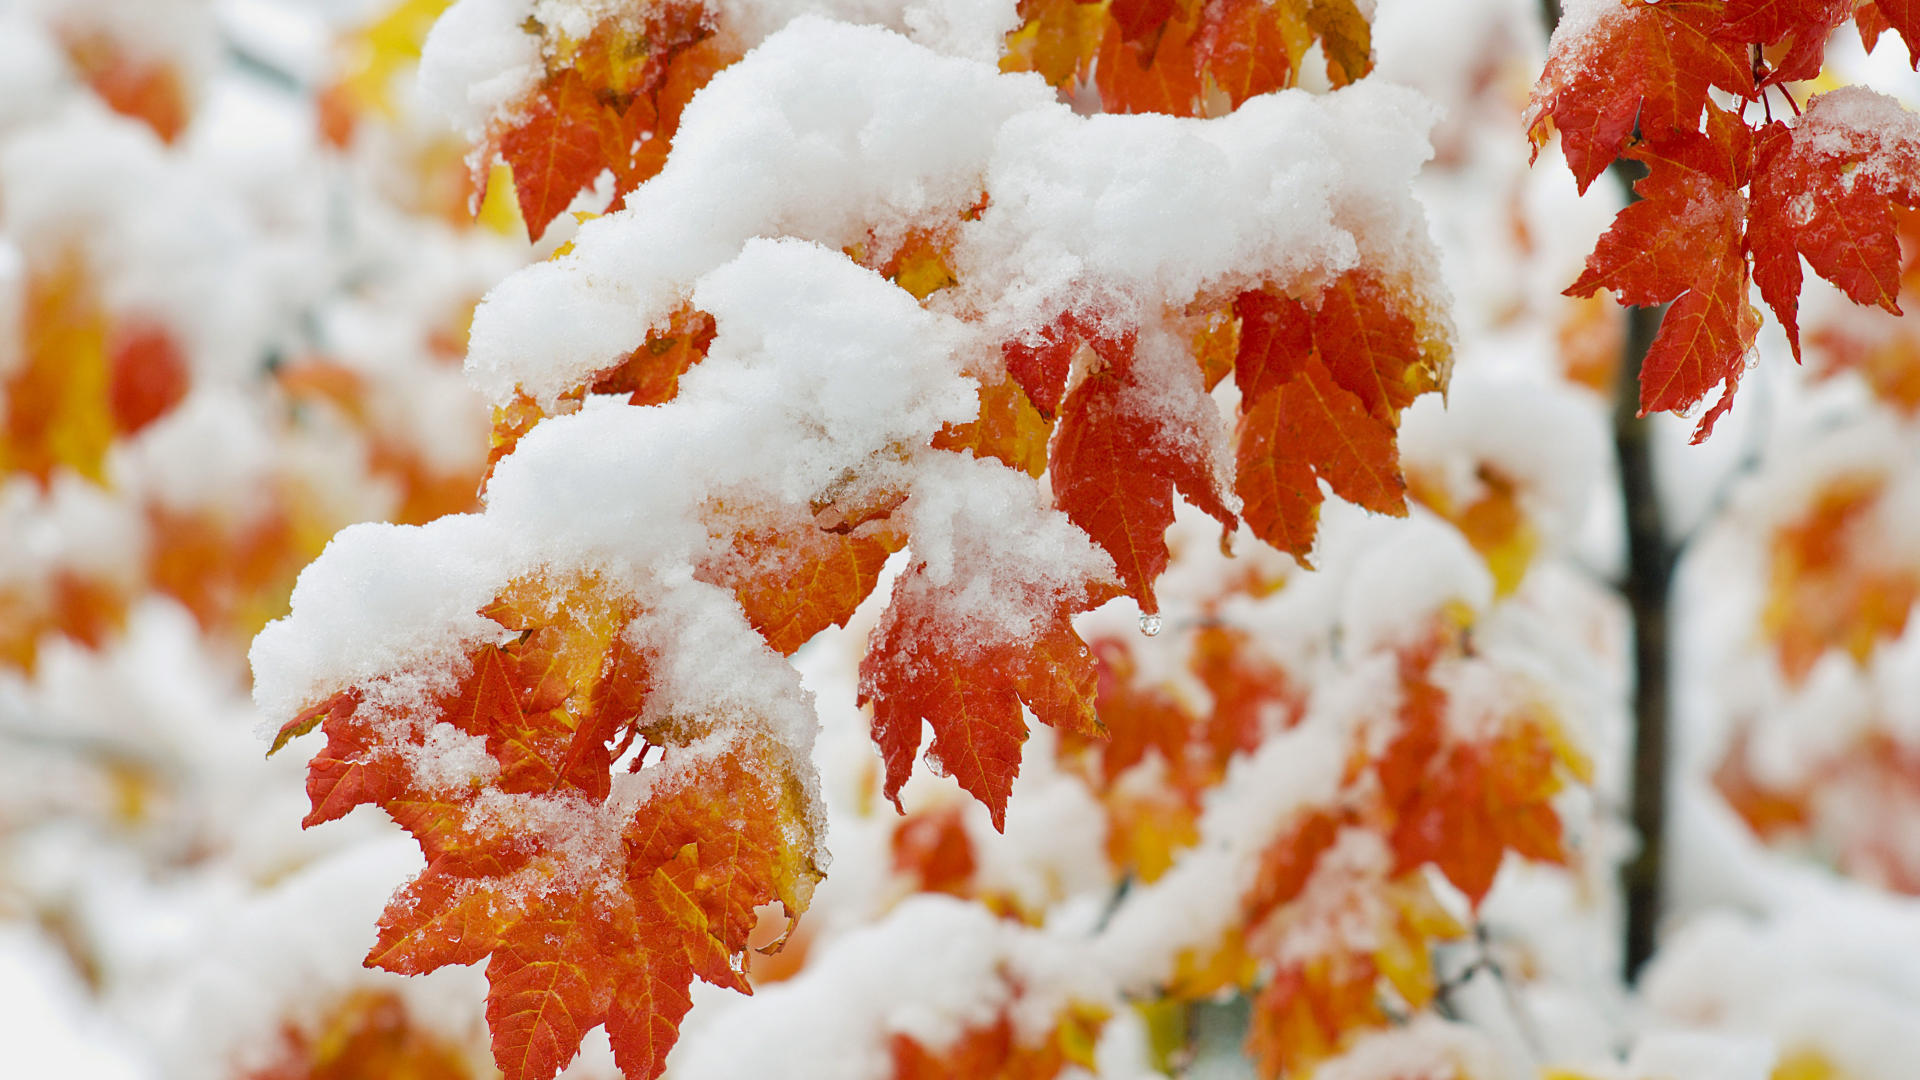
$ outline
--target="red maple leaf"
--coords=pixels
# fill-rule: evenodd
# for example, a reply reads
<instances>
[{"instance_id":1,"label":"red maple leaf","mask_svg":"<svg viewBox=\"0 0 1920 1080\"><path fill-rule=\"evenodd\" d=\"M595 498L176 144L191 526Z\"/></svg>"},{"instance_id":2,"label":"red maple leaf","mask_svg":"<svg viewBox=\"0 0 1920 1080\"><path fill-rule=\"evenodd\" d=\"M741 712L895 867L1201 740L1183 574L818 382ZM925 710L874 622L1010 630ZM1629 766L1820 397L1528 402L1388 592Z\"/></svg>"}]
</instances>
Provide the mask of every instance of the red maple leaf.
<instances>
[{"instance_id":1,"label":"red maple leaf","mask_svg":"<svg viewBox=\"0 0 1920 1080\"><path fill-rule=\"evenodd\" d=\"M1622 210L1590 256L1586 270L1566 294L1586 297L1605 286L1623 303L1646 305L1673 302L1641 368L1641 412L1691 409L1718 384L1727 384L1720 402L1701 419L1694 441L1703 440L1728 406L1759 327L1758 316L1747 301L1748 277L1745 251L1747 200L1740 188L1751 169L1751 139L1744 124L1716 108L1706 134L1674 136L1662 144L1631 150L1628 155L1649 164L1649 174L1635 186L1641 199Z\"/></svg>"},{"instance_id":2,"label":"red maple leaf","mask_svg":"<svg viewBox=\"0 0 1920 1080\"><path fill-rule=\"evenodd\" d=\"M1156 403L1136 380L1133 334L1116 339L1102 337L1095 346L1104 366L1087 374L1064 402L1050 462L1055 505L1111 555L1128 590L1146 613L1159 611L1152 584L1166 568L1170 555L1163 535L1173 521L1174 490L1231 530L1237 521L1224 504L1207 446L1196 435L1169 423Z\"/></svg>"},{"instance_id":3,"label":"red maple leaf","mask_svg":"<svg viewBox=\"0 0 1920 1080\"><path fill-rule=\"evenodd\" d=\"M1759 84L1763 87L1817 77L1822 67L1825 45L1834 30L1854 13L1855 0L1726 0L1724 21L1718 34L1738 42L1776 45L1779 58Z\"/></svg>"},{"instance_id":4,"label":"red maple leaf","mask_svg":"<svg viewBox=\"0 0 1920 1080\"><path fill-rule=\"evenodd\" d=\"M1529 103L1529 132L1537 153L1550 133L1558 130L1566 159L1582 192L1624 150L1637 128L1642 138L1657 141L1670 134L1696 131L1711 88L1716 87L1747 99L1754 95L1753 77L1745 46L1719 34L1724 10L1720 0L1665 0L1659 3L1623 3L1574 33L1556 33L1548 61Z\"/></svg>"},{"instance_id":5,"label":"red maple leaf","mask_svg":"<svg viewBox=\"0 0 1920 1080\"><path fill-rule=\"evenodd\" d=\"M1913 66L1920 70L1920 3L1915 0L1873 0L1872 5L1862 6L1856 11L1856 20L1864 44L1870 51L1882 32L1889 29L1895 30L1906 43Z\"/></svg>"},{"instance_id":6,"label":"red maple leaf","mask_svg":"<svg viewBox=\"0 0 1920 1080\"><path fill-rule=\"evenodd\" d=\"M1774 122L1763 128L1758 139L1748 231L1757 284L1785 328L1798 358L1797 299L1801 284L1800 258L1857 304L1878 306L1896 315L1902 261L1893 205L1920 207L1920 129L1895 102L1867 90L1853 88L1815 98L1794 126Z\"/></svg>"},{"instance_id":7,"label":"red maple leaf","mask_svg":"<svg viewBox=\"0 0 1920 1080\"><path fill-rule=\"evenodd\" d=\"M923 719L934 728L929 760L987 806L996 829L1004 828L1005 809L1028 731L1022 712L1022 702L1045 724L1091 737L1101 733L1093 708L1096 673L1092 655L1071 625L1070 615L1110 598L1103 589L1039 604L1032 613L1035 627L1028 635L1009 638L957 621L940 589L916 565L900 577L860 667L860 704L873 704L872 732L885 766L884 793L904 812L898 799L921 743Z\"/></svg>"}]
</instances>

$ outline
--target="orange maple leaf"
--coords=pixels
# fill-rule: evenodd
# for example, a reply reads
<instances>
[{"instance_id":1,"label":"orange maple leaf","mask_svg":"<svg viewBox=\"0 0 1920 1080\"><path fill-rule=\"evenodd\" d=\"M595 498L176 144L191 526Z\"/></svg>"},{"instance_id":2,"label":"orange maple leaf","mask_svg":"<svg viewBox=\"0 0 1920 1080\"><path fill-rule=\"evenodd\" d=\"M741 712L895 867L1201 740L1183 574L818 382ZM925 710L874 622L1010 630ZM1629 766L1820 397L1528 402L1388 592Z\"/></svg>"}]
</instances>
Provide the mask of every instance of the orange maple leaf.
<instances>
[{"instance_id":1,"label":"orange maple leaf","mask_svg":"<svg viewBox=\"0 0 1920 1080\"><path fill-rule=\"evenodd\" d=\"M508 590L485 611L511 638L474 649L450 687L397 714L357 690L344 691L285 726L276 744L321 725L329 741L309 768L310 825L338 817L359 804L377 804L418 841L429 865L388 906L366 963L408 975L488 959L488 1018L495 1060L509 1080L548 1080L572 1058L585 1031L604 1023L618 1063L627 1076L651 1079L663 1069L695 977L747 993L743 960L760 906L776 902L796 917L818 879L804 794L784 754L763 736L741 733L714 749L705 725L681 716L642 723L647 664L625 635L634 608L591 578L559 592L529 581ZM636 735L666 749L667 757L634 806L613 798L612 768ZM465 738L479 754L463 766L444 766L447 742Z\"/></svg>"},{"instance_id":2,"label":"orange maple leaf","mask_svg":"<svg viewBox=\"0 0 1920 1080\"><path fill-rule=\"evenodd\" d=\"M496 153L512 167L523 219L534 241L579 193L591 187L603 171L612 173L614 205L663 167L681 113L693 93L738 56L716 44L712 14L701 3L665 2L644 4L639 17L604 17L580 40L533 22L530 28L544 37L548 59L545 77L488 133L487 150L476 160L483 166Z\"/></svg>"},{"instance_id":3,"label":"orange maple leaf","mask_svg":"<svg viewBox=\"0 0 1920 1080\"><path fill-rule=\"evenodd\" d=\"M1235 487L1244 504L1244 517L1257 536L1308 566L1322 497L1318 481L1324 479L1336 494L1370 510L1398 516L1405 515L1405 482L1400 470L1396 439L1400 412L1422 393L1443 387L1450 367L1445 351L1436 343L1424 340L1406 299L1368 271L1344 275L1322 293L1318 309L1268 290L1244 291L1234 302L1242 326L1233 375L1243 395Z\"/></svg>"},{"instance_id":4,"label":"orange maple leaf","mask_svg":"<svg viewBox=\"0 0 1920 1080\"><path fill-rule=\"evenodd\" d=\"M66 253L46 264L30 267L25 289L23 357L0 388L0 475L22 472L45 484L57 468L66 467L89 479L102 480L105 455L114 433L109 404L108 322L85 262L77 253Z\"/></svg>"},{"instance_id":5,"label":"orange maple leaf","mask_svg":"<svg viewBox=\"0 0 1920 1080\"><path fill-rule=\"evenodd\" d=\"M929 761L987 806L996 829L1004 829L1005 809L1028 730L1022 714L1022 702L1048 726L1091 736L1101 731L1092 709L1096 674L1092 655L1071 625L1070 615L1109 598L1105 593L1066 598L1035 612L1037 628L1026 638L974 637L945 611L941 594L918 564L899 577L861 665L859 703L873 705L872 734L885 762L884 794L900 808L899 791L911 774L913 758L922 742L922 719L934 727Z\"/></svg>"},{"instance_id":6,"label":"orange maple leaf","mask_svg":"<svg viewBox=\"0 0 1920 1080\"><path fill-rule=\"evenodd\" d=\"M965 829L962 808L957 804L949 804L906 816L895 826L890 842L891 863L894 873L911 876L923 891L948 893L957 896L967 896L976 867L973 845Z\"/></svg>"},{"instance_id":7,"label":"orange maple leaf","mask_svg":"<svg viewBox=\"0 0 1920 1080\"><path fill-rule=\"evenodd\" d=\"M732 528L720 555L696 568L695 578L732 589L750 623L781 655L789 655L829 625L843 625L874 588L889 556L903 546L905 537L880 518L846 530L823 529L811 521Z\"/></svg>"},{"instance_id":8,"label":"orange maple leaf","mask_svg":"<svg viewBox=\"0 0 1920 1080\"><path fill-rule=\"evenodd\" d=\"M1771 577L1760 629L1774 640L1778 662L1790 685L1803 682L1817 661L1829 650L1841 649L1863 665L1881 640L1898 638L1905 630L1913 601L1920 596L1920 571L1909 560L1889 559L1876 537L1873 519L1885 495L1885 477L1869 473L1839 476L1822 486L1802 513L1776 527L1770 542Z\"/></svg>"},{"instance_id":9,"label":"orange maple leaf","mask_svg":"<svg viewBox=\"0 0 1920 1080\"><path fill-rule=\"evenodd\" d=\"M1538 861L1564 863L1567 859L1560 819L1551 802L1570 778L1587 778L1590 765L1567 741L1553 716L1524 699L1506 714L1490 718L1485 736L1469 738L1448 730L1448 694L1433 680L1432 667L1439 655L1430 645L1404 653L1401 661L1402 700L1399 731L1374 766L1382 789L1397 874L1432 863L1477 907L1489 890L1507 851Z\"/></svg>"},{"instance_id":10,"label":"orange maple leaf","mask_svg":"<svg viewBox=\"0 0 1920 1080\"><path fill-rule=\"evenodd\" d=\"M499 153L513 171L515 193L531 239L538 242L554 219L608 167L608 143L618 146L621 133L618 113L605 108L582 76L570 67L551 73L539 89L521 105L521 116L497 135Z\"/></svg>"},{"instance_id":11,"label":"orange maple leaf","mask_svg":"<svg viewBox=\"0 0 1920 1080\"><path fill-rule=\"evenodd\" d=\"M1207 447L1197 438L1171 428L1134 379L1134 334L1096 338L1094 346L1105 366L1088 373L1064 401L1050 463L1055 504L1112 557L1128 590L1145 613L1159 611L1152 586L1171 558L1164 534L1173 521L1174 490L1232 531L1237 521L1222 501Z\"/></svg>"},{"instance_id":12,"label":"orange maple leaf","mask_svg":"<svg viewBox=\"0 0 1920 1080\"><path fill-rule=\"evenodd\" d=\"M1051 1080L1072 1064L1088 1069L1094 1066L1093 1047L1108 1016L1103 1010L1074 1005L1064 1010L1048 1036L1037 1043L1024 1043L1016 1030L1010 1010L1003 1010L992 1022L969 1027L945 1047L931 1048L910 1036L896 1033L889 1041L893 1080Z\"/></svg>"},{"instance_id":13,"label":"orange maple leaf","mask_svg":"<svg viewBox=\"0 0 1920 1080\"><path fill-rule=\"evenodd\" d=\"M353 1080L374 1075L387 1080L473 1080L467 1056L455 1045L416 1023L403 1001L393 993L363 991L348 996L328 1011L316 1029L311 1031L289 1024L283 1033L275 1062L263 1069L245 1073L245 1080Z\"/></svg>"}]
</instances>

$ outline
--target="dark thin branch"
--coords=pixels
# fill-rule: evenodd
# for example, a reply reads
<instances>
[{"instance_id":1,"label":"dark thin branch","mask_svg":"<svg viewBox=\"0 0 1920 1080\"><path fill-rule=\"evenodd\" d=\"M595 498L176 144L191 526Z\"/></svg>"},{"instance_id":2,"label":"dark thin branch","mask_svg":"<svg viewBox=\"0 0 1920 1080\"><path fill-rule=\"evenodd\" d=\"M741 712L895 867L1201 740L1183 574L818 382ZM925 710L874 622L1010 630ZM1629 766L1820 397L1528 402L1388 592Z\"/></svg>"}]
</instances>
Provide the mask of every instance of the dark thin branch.
<instances>
[{"instance_id":1,"label":"dark thin branch","mask_svg":"<svg viewBox=\"0 0 1920 1080\"><path fill-rule=\"evenodd\" d=\"M1651 955L1661 908L1662 862L1668 793L1669 721L1669 600L1674 554L1667 537L1655 471L1650 424L1638 415L1640 370L1663 316L1660 308L1632 308L1616 390L1613 426L1627 543L1627 574L1620 586L1633 622L1635 732L1632 773L1631 822L1640 839L1640 849L1623 870L1623 889L1627 908L1623 960L1625 976L1634 978ZM1632 186L1644 173L1644 165L1622 158L1610 168L1630 202L1638 197ZM1560 0L1541 0L1542 17L1549 32L1558 24Z\"/></svg>"},{"instance_id":2,"label":"dark thin branch","mask_svg":"<svg viewBox=\"0 0 1920 1080\"><path fill-rule=\"evenodd\" d=\"M1633 308L1629 315L1627 342L1617 391L1613 425L1626 530L1628 565L1622 590L1630 608L1634 633L1634 737L1631 821L1640 839L1640 849L1624 869L1623 882L1627 908L1624 965L1629 980L1637 974L1653 951L1655 928L1660 915L1663 842L1667 797L1669 686L1668 606L1673 558L1666 534L1654 465L1650 422L1637 416L1640 367L1662 318L1660 308Z\"/></svg>"}]
</instances>

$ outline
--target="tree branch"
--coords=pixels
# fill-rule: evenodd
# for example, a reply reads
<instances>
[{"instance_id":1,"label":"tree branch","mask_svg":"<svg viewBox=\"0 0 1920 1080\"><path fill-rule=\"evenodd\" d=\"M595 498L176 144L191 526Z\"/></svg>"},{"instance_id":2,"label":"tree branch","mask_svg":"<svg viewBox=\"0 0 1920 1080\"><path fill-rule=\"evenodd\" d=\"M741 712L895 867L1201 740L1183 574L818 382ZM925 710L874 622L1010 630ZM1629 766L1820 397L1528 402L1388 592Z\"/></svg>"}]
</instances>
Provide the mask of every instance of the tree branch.
<instances>
[{"instance_id":1,"label":"tree branch","mask_svg":"<svg viewBox=\"0 0 1920 1080\"><path fill-rule=\"evenodd\" d=\"M1650 422L1637 416L1639 369L1662 318L1661 308L1635 308L1630 311L1626 344L1616 395L1613 424L1627 542L1628 568L1622 588L1633 622L1635 732L1632 776L1631 819L1642 845L1622 873L1627 908L1623 962L1627 978L1635 976L1653 951L1655 927L1660 916L1663 840L1666 815L1669 699L1668 604L1672 567L1653 461Z\"/></svg>"},{"instance_id":2,"label":"tree branch","mask_svg":"<svg viewBox=\"0 0 1920 1080\"><path fill-rule=\"evenodd\" d=\"M1642 843L1634 858L1623 868L1622 883L1627 905L1622 966L1629 981L1636 976L1651 954L1661 907L1662 858L1666 816L1669 743L1669 598L1674 552L1667 539L1652 453L1650 424L1638 415L1640 370L1664 314L1662 308L1631 308L1615 396L1613 426L1628 554L1627 576L1619 587L1629 606L1633 627L1635 732L1632 773L1631 822ZM1632 188L1645 168L1629 159L1617 159L1610 168L1630 203L1639 197ZM1561 16L1561 0L1540 0L1540 12L1550 34Z\"/></svg>"}]
</instances>

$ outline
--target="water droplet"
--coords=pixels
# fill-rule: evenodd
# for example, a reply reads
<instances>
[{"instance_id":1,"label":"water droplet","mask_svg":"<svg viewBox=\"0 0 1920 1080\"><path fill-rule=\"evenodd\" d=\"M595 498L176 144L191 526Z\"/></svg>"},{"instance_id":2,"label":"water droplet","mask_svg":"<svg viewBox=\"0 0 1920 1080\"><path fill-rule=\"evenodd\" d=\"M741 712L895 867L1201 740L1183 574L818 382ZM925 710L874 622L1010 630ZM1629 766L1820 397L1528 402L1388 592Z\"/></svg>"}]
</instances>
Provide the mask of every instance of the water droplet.
<instances>
[{"instance_id":1,"label":"water droplet","mask_svg":"<svg viewBox=\"0 0 1920 1080\"><path fill-rule=\"evenodd\" d=\"M1143 614L1139 617L1138 624L1140 632L1144 635L1150 637L1158 635L1161 631L1163 623L1162 617L1155 612L1150 614Z\"/></svg>"}]
</instances>

